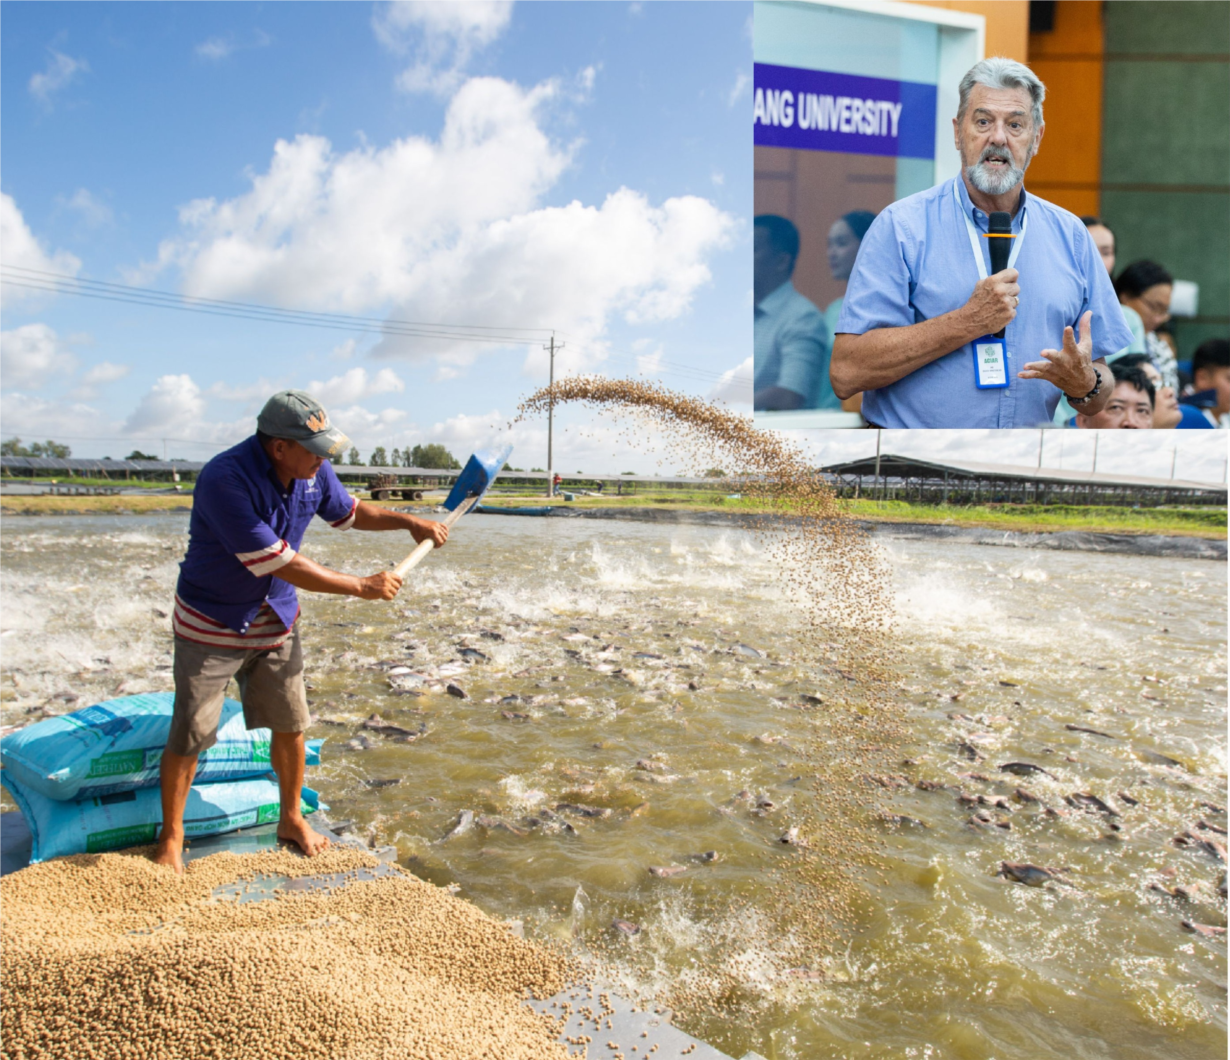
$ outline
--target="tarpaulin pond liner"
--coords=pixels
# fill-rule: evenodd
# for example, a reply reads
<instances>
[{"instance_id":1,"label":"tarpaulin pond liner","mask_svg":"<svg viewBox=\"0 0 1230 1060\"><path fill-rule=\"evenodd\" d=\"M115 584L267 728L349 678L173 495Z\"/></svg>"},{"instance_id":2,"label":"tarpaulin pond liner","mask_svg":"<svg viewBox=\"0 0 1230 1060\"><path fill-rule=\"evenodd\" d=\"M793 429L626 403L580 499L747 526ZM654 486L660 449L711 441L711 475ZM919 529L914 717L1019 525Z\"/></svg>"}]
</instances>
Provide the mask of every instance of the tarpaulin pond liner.
<instances>
[{"instance_id":1,"label":"tarpaulin pond liner","mask_svg":"<svg viewBox=\"0 0 1230 1060\"><path fill-rule=\"evenodd\" d=\"M158 788L147 788L70 801L50 800L4 774L0 779L21 810L32 836L31 863L69 854L97 853L154 842L162 819L161 796ZM184 830L186 839L215 835L280 820L280 797L276 776L270 774L238 780L192 785L184 812ZM306 815L324 807L315 791L305 787L301 792L301 812Z\"/></svg>"},{"instance_id":2,"label":"tarpaulin pond liner","mask_svg":"<svg viewBox=\"0 0 1230 1060\"><path fill-rule=\"evenodd\" d=\"M0 754L5 778L11 777L29 790L52 800L70 800L107 795L158 786L159 765L170 728L174 693L157 692L109 700L61 716L45 719L0 739ZM224 699L215 744L199 756L194 783L209 783L262 775L270 770L270 729L246 730L240 702ZM322 741L307 741L307 765L318 765Z\"/></svg>"}]
</instances>

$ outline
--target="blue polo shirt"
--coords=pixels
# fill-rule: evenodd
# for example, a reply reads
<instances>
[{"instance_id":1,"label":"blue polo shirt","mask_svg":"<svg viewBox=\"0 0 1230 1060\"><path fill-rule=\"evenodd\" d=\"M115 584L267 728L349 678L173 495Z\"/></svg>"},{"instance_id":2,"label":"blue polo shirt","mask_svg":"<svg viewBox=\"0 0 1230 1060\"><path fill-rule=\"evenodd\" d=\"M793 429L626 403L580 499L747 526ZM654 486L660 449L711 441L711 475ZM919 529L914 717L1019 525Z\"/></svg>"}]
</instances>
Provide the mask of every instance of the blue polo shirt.
<instances>
[{"instance_id":1,"label":"blue polo shirt","mask_svg":"<svg viewBox=\"0 0 1230 1060\"><path fill-rule=\"evenodd\" d=\"M186 605L244 635L265 602L289 630L300 611L295 587L272 574L295 558L310 520L318 514L337 529L348 529L354 522L358 502L344 489L327 460L311 480L293 480L289 488L283 487L266 452L255 435L210 460L200 471L194 491L187 553L181 565L176 594Z\"/></svg>"},{"instance_id":2,"label":"blue polo shirt","mask_svg":"<svg viewBox=\"0 0 1230 1060\"><path fill-rule=\"evenodd\" d=\"M1009 387L981 390L975 387L972 343L937 359L896 382L864 393L862 413L871 423L890 428L999 428L1032 427L1049 423L1063 391L1046 381L1016 377L1025 363L1040 360L1040 350L1061 348L1065 326L1076 328L1081 315L1090 309L1094 361L1122 351L1133 342L1109 277L1087 229L1076 216L1021 189L1022 203L1011 224L1017 236L1028 218L1025 237L1014 267L1019 271L1021 291L1018 313L1006 330ZM959 177L893 203L879 214L862 240L837 327L837 333L863 334L877 328L908 326L952 312L967 303L979 276L962 213L971 217L979 234L988 231L988 215L972 204L963 180ZM978 239L987 272L991 274L988 239Z\"/></svg>"}]
</instances>

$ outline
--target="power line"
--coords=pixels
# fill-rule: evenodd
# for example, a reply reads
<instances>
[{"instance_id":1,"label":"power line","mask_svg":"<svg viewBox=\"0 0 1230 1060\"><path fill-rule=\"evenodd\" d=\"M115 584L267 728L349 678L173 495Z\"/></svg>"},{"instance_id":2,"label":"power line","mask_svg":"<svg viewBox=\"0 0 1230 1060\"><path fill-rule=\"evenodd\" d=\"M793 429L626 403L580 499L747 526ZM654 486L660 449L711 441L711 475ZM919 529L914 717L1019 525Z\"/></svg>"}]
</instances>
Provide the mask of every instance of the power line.
<instances>
[{"instance_id":1,"label":"power line","mask_svg":"<svg viewBox=\"0 0 1230 1060\"><path fill-rule=\"evenodd\" d=\"M195 297L151 289L88 279L0 263L0 283L32 290L94 298L101 300L258 321L416 338L432 338L468 342L523 345L538 341L540 336L550 334L550 328L509 326L463 325L356 316L345 314L293 310L253 303Z\"/></svg>"},{"instance_id":2,"label":"power line","mask_svg":"<svg viewBox=\"0 0 1230 1060\"><path fill-rule=\"evenodd\" d=\"M30 290L85 297L114 302L271 323L284 323L325 329L413 338L423 338L505 345L529 345L553 330L543 327L464 325L367 317L345 314L293 310L253 303L190 296L0 263L0 283ZM699 381L719 381L724 373L659 360L655 367L659 371ZM629 363L640 360L634 355L604 353L607 358Z\"/></svg>"}]
</instances>

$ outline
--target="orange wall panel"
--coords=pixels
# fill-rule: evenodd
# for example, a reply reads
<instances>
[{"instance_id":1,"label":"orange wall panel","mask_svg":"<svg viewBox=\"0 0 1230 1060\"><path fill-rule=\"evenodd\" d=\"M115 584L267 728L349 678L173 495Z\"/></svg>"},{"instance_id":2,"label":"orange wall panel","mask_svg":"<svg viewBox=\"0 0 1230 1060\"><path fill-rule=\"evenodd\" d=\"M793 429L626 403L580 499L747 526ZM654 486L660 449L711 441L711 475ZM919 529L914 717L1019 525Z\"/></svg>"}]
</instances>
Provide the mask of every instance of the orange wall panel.
<instances>
[{"instance_id":1,"label":"orange wall panel","mask_svg":"<svg viewBox=\"0 0 1230 1060\"><path fill-rule=\"evenodd\" d=\"M1104 49L1104 39L1102 6L1099 0L1059 0L1055 7L1054 26L1052 31L1045 33L1034 33L1029 35L1029 60L1057 55L1069 56L1075 54L1091 56L1102 56Z\"/></svg>"},{"instance_id":2,"label":"orange wall panel","mask_svg":"<svg viewBox=\"0 0 1230 1060\"><path fill-rule=\"evenodd\" d=\"M1028 28L1028 0L909 0L912 2L985 16L986 24L986 56L1005 56L1021 62L1027 62L1029 37Z\"/></svg>"},{"instance_id":3,"label":"orange wall panel","mask_svg":"<svg viewBox=\"0 0 1230 1060\"><path fill-rule=\"evenodd\" d=\"M1047 87L1045 110L1046 131L1040 152L1031 166L1026 185L1037 194L1079 215L1099 213L1101 177L1104 39L1102 5L1094 0L1058 0L1053 30L1029 35L1029 64Z\"/></svg>"}]
</instances>

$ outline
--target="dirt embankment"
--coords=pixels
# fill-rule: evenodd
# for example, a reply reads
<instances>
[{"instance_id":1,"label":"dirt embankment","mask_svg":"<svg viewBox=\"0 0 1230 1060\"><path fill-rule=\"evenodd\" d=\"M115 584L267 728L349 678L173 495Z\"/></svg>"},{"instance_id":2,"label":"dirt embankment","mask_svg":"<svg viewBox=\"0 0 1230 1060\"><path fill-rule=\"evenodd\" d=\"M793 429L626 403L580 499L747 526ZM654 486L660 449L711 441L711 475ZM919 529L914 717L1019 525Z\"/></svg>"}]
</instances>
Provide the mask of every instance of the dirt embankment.
<instances>
[{"instance_id":1,"label":"dirt embankment","mask_svg":"<svg viewBox=\"0 0 1230 1060\"><path fill-rule=\"evenodd\" d=\"M1111 533L1079 530L1059 530L1051 532L1031 532L922 523L864 521L859 523L878 537L909 540L940 540L976 544L1064 551L1085 551L1168 557L1220 560L1227 560L1227 541L1172 535ZM692 511L657 508L567 508L556 506L550 510L551 517L617 519L634 521L698 525L752 527L775 517L744 512ZM785 524L791 522L790 517L780 517Z\"/></svg>"}]
</instances>

